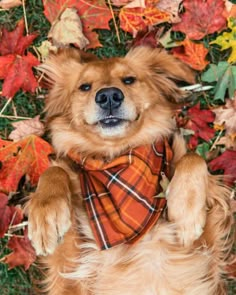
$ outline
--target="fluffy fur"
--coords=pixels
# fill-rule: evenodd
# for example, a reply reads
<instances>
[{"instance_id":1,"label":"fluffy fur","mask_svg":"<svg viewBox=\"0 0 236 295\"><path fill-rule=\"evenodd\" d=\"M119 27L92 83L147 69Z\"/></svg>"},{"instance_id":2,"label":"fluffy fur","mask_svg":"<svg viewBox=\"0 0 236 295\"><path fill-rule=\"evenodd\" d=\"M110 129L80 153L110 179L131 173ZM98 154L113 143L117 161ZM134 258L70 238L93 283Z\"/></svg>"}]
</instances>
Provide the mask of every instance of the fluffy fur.
<instances>
[{"instance_id":1,"label":"fluffy fur","mask_svg":"<svg viewBox=\"0 0 236 295\"><path fill-rule=\"evenodd\" d=\"M229 236L232 219L229 206L229 190L222 186L218 177L209 175L205 161L196 154L186 154L184 140L175 132L176 128L173 116L176 103L183 97L183 92L176 86L176 81L194 82L193 74L187 67L163 51L143 47L132 49L124 58L115 58L104 60L97 60L94 56L86 55L74 49L66 49L51 57L41 68L52 85L46 104L48 123L53 145L57 154L57 160L41 177L36 192L32 194L27 207L29 218L29 236L46 269L45 290L50 295L196 295L221 295L226 294L222 277L225 260L229 250ZM73 170L67 158L68 151L72 148L85 155L110 160L130 148L145 144L174 135L173 147L174 155L172 166L173 176L167 190L168 209L167 216L163 216L152 229L134 245L123 244L101 252L95 243L81 199L77 172ZM100 89L114 87L123 92L124 100L110 115L101 105L105 101L97 99Z\"/></svg>"}]
</instances>

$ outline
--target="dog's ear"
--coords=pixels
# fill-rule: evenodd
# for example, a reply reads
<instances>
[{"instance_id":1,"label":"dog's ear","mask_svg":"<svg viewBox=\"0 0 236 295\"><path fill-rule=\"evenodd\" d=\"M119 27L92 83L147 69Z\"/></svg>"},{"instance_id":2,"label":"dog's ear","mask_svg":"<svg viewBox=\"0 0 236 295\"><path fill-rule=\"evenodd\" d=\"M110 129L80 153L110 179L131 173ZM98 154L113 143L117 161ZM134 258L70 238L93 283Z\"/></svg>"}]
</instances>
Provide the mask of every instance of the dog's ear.
<instances>
[{"instance_id":1,"label":"dog's ear","mask_svg":"<svg viewBox=\"0 0 236 295\"><path fill-rule=\"evenodd\" d=\"M182 99L180 98L185 95L178 86L178 82L185 82L189 84L195 84L195 75L194 71L190 69L187 65L183 63L172 55L163 50L157 48L155 49L148 47L140 46L142 47L137 47L129 51L125 58L131 62L147 75L166 96L170 100L173 102L178 102Z\"/></svg>"},{"instance_id":2,"label":"dog's ear","mask_svg":"<svg viewBox=\"0 0 236 295\"><path fill-rule=\"evenodd\" d=\"M62 113L66 113L69 108L70 104L70 97L72 93L76 86L77 80L80 72L83 66L83 64L97 59L93 54L86 53L74 48L65 48L60 50L56 53L50 54L46 61L41 65L37 68L43 73L43 78L47 84L49 89L49 94L46 100L46 110L48 117L56 116Z\"/></svg>"}]
</instances>

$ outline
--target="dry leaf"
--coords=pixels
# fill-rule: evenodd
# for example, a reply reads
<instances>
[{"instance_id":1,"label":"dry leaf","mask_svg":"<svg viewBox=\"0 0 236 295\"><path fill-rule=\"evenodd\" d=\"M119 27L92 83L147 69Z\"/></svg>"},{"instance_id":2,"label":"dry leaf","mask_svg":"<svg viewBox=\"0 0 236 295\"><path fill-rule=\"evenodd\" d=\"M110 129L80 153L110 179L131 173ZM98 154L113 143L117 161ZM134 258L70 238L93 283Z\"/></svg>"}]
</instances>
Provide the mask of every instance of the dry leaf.
<instances>
[{"instance_id":1,"label":"dry leaf","mask_svg":"<svg viewBox=\"0 0 236 295\"><path fill-rule=\"evenodd\" d=\"M49 32L48 37L53 39L53 44L59 47L71 44L73 44L77 45L80 49L84 49L89 43L88 39L83 35L82 28L82 24L79 17L77 13L77 10L72 8L67 8L62 14L59 19L52 26Z\"/></svg>"},{"instance_id":2,"label":"dry leaf","mask_svg":"<svg viewBox=\"0 0 236 295\"><path fill-rule=\"evenodd\" d=\"M22 4L21 0L1 0L0 3L0 7L4 9L8 9L22 5Z\"/></svg>"},{"instance_id":3,"label":"dry leaf","mask_svg":"<svg viewBox=\"0 0 236 295\"><path fill-rule=\"evenodd\" d=\"M145 8L146 6L145 0L134 0L132 1L128 1L131 2L127 4L126 3L125 8L136 8L138 7Z\"/></svg>"},{"instance_id":4,"label":"dry leaf","mask_svg":"<svg viewBox=\"0 0 236 295\"><path fill-rule=\"evenodd\" d=\"M157 4L157 8L170 14L170 19L171 23L177 23L181 21L181 17L180 19L178 12L179 12L179 6L182 1L183 0L160 0Z\"/></svg>"},{"instance_id":5,"label":"dry leaf","mask_svg":"<svg viewBox=\"0 0 236 295\"><path fill-rule=\"evenodd\" d=\"M216 145L224 145L227 149L231 149L236 150L236 134L232 135L234 136L230 135L227 135L220 138L216 143Z\"/></svg>"},{"instance_id":6,"label":"dry leaf","mask_svg":"<svg viewBox=\"0 0 236 295\"><path fill-rule=\"evenodd\" d=\"M213 110L216 115L216 117L214 123L215 124L220 125L224 125L226 132L227 135L235 134L236 132L236 96L233 100L229 99L226 100L226 104L225 105L220 107Z\"/></svg>"},{"instance_id":7,"label":"dry leaf","mask_svg":"<svg viewBox=\"0 0 236 295\"><path fill-rule=\"evenodd\" d=\"M27 120L12 123L13 127L15 127L15 130L12 131L9 136L9 139L16 141L20 140L28 136L33 134L35 135L42 136L44 133L44 125L39 119L40 116L39 115L34 118Z\"/></svg>"},{"instance_id":8,"label":"dry leaf","mask_svg":"<svg viewBox=\"0 0 236 295\"><path fill-rule=\"evenodd\" d=\"M36 47L36 48L40 54L42 61L42 62L46 62L45 61L47 58L50 52L56 53L58 49L55 45L54 47L51 42L47 40L43 41L39 47Z\"/></svg>"}]
</instances>

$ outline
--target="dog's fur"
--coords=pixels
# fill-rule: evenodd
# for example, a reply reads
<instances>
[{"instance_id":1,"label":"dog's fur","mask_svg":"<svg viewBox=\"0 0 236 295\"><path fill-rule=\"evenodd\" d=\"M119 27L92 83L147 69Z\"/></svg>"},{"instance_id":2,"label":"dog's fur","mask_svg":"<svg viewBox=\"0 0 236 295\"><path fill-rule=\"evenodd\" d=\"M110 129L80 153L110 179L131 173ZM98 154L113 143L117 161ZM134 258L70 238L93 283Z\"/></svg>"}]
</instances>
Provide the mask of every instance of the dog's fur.
<instances>
[{"instance_id":1,"label":"dog's fur","mask_svg":"<svg viewBox=\"0 0 236 295\"><path fill-rule=\"evenodd\" d=\"M220 184L219 178L208 174L206 163L201 157L193 153L187 154L183 139L175 133L176 128L173 116L176 103L183 97L183 92L176 86L176 81L194 82L193 74L187 67L170 55L158 49L140 47L132 50L123 58L113 58L105 60L99 60L92 56L84 54L74 49L64 49L59 54L51 56L42 68L52 85L46 104L46 108L53 145L57 154L57 160L41 177L36 192L32 194L27 206L29 217L29 236L38 254L44 256L42 260L47 270L45 278L46 292L51 295L198 295L218 295L226 294L222 277L225 260L229 249L227 240L232 220L229 205L229 190ZM81 199L77 172L73 171L67 159L67 153L72 148L85 155L105 159L109 161L128 149L174 136L173 144L174 158L171 165L173 176L167 190L168 218L162 217L152 229L134 245L123 244L101 252L95 242ZM124 99L115 116L126 120L114 126L106 127L100 121L106 116L95 101L98 90L108 87L116 87L124 93Z\"/></svg>"}]
</instances>

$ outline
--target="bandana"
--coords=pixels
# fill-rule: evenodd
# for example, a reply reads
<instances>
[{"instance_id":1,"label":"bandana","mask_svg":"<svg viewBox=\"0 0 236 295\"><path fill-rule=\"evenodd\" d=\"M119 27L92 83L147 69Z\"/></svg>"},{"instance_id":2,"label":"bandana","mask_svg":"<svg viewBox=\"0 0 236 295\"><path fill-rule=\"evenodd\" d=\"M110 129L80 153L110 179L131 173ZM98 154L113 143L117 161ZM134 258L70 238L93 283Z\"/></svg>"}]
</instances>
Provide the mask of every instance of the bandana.
<instances>
[{"instance_id":1,"label":"bandana","mask_svg":"<svg viewBox=\"0 0 236 295\"><path fill-rule=\"evenodd\" d=\"M134 242L143 236L157 221L166 205L166 200L163 198L157 198L156 195L161 192L161 188L159 184L161 173L165 173L168 178L169 174L170 162L172 158L172 152L167 140L163 142L156 142L151 145L145 145L132 149L116 158L109 163L93 158L81 158L79 154L73 151L69 152L68 156L79 165L79 175L81 186L82 194L93 233L98 246L102 249L106 249L122 243L129 243Z\"/></svg>"}]
</instances>

